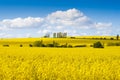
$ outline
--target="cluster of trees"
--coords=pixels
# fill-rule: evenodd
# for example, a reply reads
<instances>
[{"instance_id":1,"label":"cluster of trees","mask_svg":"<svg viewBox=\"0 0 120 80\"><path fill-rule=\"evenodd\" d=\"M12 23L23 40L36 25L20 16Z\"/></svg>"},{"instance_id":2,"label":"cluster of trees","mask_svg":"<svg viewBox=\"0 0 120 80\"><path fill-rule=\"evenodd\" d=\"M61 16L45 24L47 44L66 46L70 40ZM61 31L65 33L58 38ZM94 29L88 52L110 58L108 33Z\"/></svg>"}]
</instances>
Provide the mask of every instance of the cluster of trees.
<instances>
[{"instance_id":1,"label":"cluster of trees","mask_svg":"<svg viewBox=\"0 0 120 80\"><path fill-rule=\"evenodd\" d=\"M43 43L42 39L41 41L35 41L33 44L34 47L58 47L59 44L54 41L52 42L54 43L49 44L45 44L47 45L43 44Z\"/></svg>"},{"instance_id":2,"label":"cluster of trees","mask_svg":"<svg viewBox=\"0 0 120 80\"><path fill-rule=\"evenodd\" d=\"M117 35L116 38L116 40L119 40L119 35ZM110 39L113 40L115 39L111 37Z\"/></svg>"},{"instance_id":3,"label":"cluster of trees","mask_svg":"<svg viewBox=\"0 0 120 80\"><path fill-rule=\"evenodd\" d=\"M54 43L48 44L43 44L43 43L42 39L41 41L36 41L33 43L33 47L61 47L66 48L79 47L86 47L86 45L79 45L73 46L67 43L61 45L58 43L54 41L52 42Z\"/></svg>"},{"instance_id":4,"label":"cluster of trees","mask_svg":"<svg viewBox=\"0 0 120 80\"><path fill-rule=\"evenodd\" d=\"M52 42L54 43L49 44L45 44L47 45L43 44L43 43L42 39L41 41L35 41L33 44L34 47L61 47L66 48L79 47L86 47L86 45L75 45L77 46L68 45L68 43L66 43L62 45L60 45L54 41ZM92 47L97 48L104 48L103 44L101 42L97 42L95 43L94 43Z\"/></svg>"},{"instance_id":5,"label":"cluster of trees","mask_svg":"<svg viewBox=\"0 0 120 80\"><path fill-rule=\"evenodd\" d=\"M84 39L89 39L102 40L119 40L119 35L117 34L116 38L111 37L111 38L102 37L98 38L83 38ZM71 37L69 38L74 39L81 39L81 38Z\"/></svg>"},{"instance_id":6,"label":"cluster of trees","mask_svg":"<svg viewBox=\"0 0 120 80\"><path fill-rule=\"evenodd\" d=\"M43 43L42 39L41 41L35 41L32 46L31 44L28 46L33 47L33 46L36 47L72 47L74 46L71 45L68 45L67 43L63 45L59 45L59 43L56 43L54 40L53 43L49 44L45 44L47 45L43 44ZM95 43L92 43L94 44L90 47L99 48L104 48L104 45L99 41ZM109 43L108 46L120 46L120 43ZM77 45L75 46L74 47L85 47L87 46L85 45ZM116 40L119 40L119 35L117 35L116 38ZM96 39L107 39L105 38L93 38ZM114 40L114 38L109 38L112 40ZM70 38L74 38L76 37L72 37ZM21 44L20 47L22 47Z\"/></svg>"},{"instance_id":7,"label":"cluster of trees","mask_svg":"<svg viewBox=\"0 0 120 80\"><path fill-rule=\"evenodd\" d=\"M101 38L103 37L99 38L91 38L94 39L106 40L119 40L119 35L117 35L116 38L110 37L112 38L105 38L107 37Z\"/></svg>"},{"instance_id":8,"label":"cluster of trees","mask_svg":"<svg viewBox=\"0 0 120 80\"><path fill-rule=\"evenodd\" d=\"M114 43L111 42L106 45L108 46L120 46L120 42L115 42L117 43L112 42Z\"/></svg>"},{"instance_id":9,"label":"cluster of trees","mask_svg":"<svg viewBox=\"0 0 120 80\"><path fill-rule=\"evenodd\" d=\"M47 45L43 44L43 43L42 39L41 41L35 41L33 44L34 47L57 47L59 44L54 41L53 42L52 44L45 44Z\"/></svg>"}]
</instances>

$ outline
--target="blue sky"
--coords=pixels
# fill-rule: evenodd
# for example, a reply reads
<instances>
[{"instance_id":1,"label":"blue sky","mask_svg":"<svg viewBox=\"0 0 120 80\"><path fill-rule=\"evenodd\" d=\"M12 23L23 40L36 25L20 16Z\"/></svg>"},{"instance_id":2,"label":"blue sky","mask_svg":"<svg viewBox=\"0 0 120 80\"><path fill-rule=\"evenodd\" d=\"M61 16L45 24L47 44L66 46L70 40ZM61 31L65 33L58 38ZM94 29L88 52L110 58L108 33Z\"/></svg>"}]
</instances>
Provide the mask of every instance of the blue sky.
<instances>
[{"instance_id":1,"label":"blue sky","mask_svg":"<svg viewBox=\"0 0 120 80\"><path fill-rule=\"evenodd\" d=\"M69 35L94 35L115 35L120 34L120 26L119 28L120 22L119 24L120 18L120 1L118 0L73 0L28 0L0 0L0 36L1 38L8 37L39 37L44 35L48 33L52 34L54 32L68 32Z\"/></svg>"}]
</instances>

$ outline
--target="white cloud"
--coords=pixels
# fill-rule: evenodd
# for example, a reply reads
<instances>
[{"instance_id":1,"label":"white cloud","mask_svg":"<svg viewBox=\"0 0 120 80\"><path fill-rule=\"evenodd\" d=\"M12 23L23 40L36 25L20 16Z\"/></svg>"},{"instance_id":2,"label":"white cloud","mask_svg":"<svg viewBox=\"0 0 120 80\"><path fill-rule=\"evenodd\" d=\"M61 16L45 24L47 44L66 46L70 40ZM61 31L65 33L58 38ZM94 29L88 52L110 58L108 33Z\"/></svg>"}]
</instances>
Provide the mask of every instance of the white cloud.
<instances>
[{"instance_id":1,"label":"white cloud","mask_svg":"<svg viewBox=\"0 0 120 80\"><path fill-rule=\"evenodd\" d=\"M96 35L109 35L111 32L111 30L107 29L109 30L100 30L96 31Z\"/></svg>"},{"instance_id":2,"label":"white cloud","mask_svg":"<svg viewBox=\"0 0 120 80\"><path fill-rule=\"evenodd\" d=\"M107 28L112 26L112 23L105 23L97 22L99 23L95 23L96 28L98 29L102 29Z\"/></svg>"},{"instance_id":3,"label":"white cloud","mask_svg":"<svg viewBox=\"0 0 120 80\"><path fill-rule=\"evenodd\" d=\"M88 34L86 33L81 33L81 35L86 36Z\"/></svg>"},{"instance_id":4,"label":"white cloud","mask_svg":"<svg viewBox=\"0 0 120 80\"><path fill-rule=\"evenodd\" d=\"M50 26L52 26L48 29L52 32L61 32L59 31L65 32L65 31L71 35L77 34L81 34L82 35L80 32L80 31L84 29L85 30L87 31L85 32L81 32L86 34L82 34L84 35L88 35L87 34L86 32L87 32L91 29L99 29L104 31L105 33L106 29L107 28L112 26L112 23L108 23L96 22L93 21L85 15L80 11L76 9L70 9L66 11L57 11L50 14L46 17L44 18L45 22L45 26L43 28L45 29L49 27ZM75 30L75 32L72 31Z\"/></svg>"},{"instance_id":5,"label":"white cloud","mask_svg":"<svg viewBox=\"0 0 120 80\"><path fill-rule=\"evenodd\" d=\"M26 37L31 37L31 35L32 34L28 33L27 32Z\"/></svg>"},{"instance_id":6,"label":"white cloud","mask_svg":"<svg viewBox=\"0 0 120 80\"><path fill-rule=\"evenodd\" d=\"M50 14L45 18L46 22L48 25L46 26L51 25L55 28L57 27L55 26L61 26L68 27L69 29L69 27L84 28L89 27L87 26L91 27L92 24L93 26L93 24L90 19L81 12L79 10L75 9L70 9L66 11L57 11Z\"/></svg>"},{"instance_id":7,"label":"white cloud","mask_svg":"<svg viewBox=\"0 0 120 80\"><path fill-rule=\"evenodd\" d=\"M9 38L13 36L10 34L4 33L0 33L0 38Z\"/></svg>"},{"instance_id":8,"label":"white cloud","mask_svg":"<svg viewBox=\"0 0 120 80\"><path fill-rule=\"evenodd\" d=\"M21 18L9 19L5 19L1 21L0 22L0 29L3 30L1 29L15 28L20 28L33 27L38 27L42 24L43 20L43 18L39 18L38 16L38 18L28 17L26 18Z\"/></svg>"},{"instance_id":9,"label":"white cloud","mask_svg":"<svg viewBox=\"0 0 120 80\"><path fill-rule=\"evenodd\" d=\"M52 31L45 29L44 30L40 30L36 33L40 34L44 34L49 33Z\"/></svg>"},{"instance_id":10,"label":"white cloud","mask_svg":"<svg viewBox=\"0 0 120 80\"><path fill-rule=\"evenodd\" d=\"M92 21L90 18L85 15L80 11L76 9L72 8L74 9L70 9L65 11L57 11L47 15L47 16L43 18L39 17L35 17L19 18L9 19L5 19L1 21L0 22L0 30L7 30L12 29L12 30L16 29L20 29L19 28L24 30L24 28L30 29L31 28L37 28L38 31L36 32L39 34L43 34L55 32L65 32L65 31L69 33L71 35L78 34L76 35L80 34L85 33L85 34L82 35L87 35L86 32L90 31L90 29L97 29L97 31L100 29L99 33L101 30L105 30L103 31L107 30L105 29L112 26L112 23L108 23L96 22ZM85 32L81 32L82 30L87 31ZM26 32L25 35L27 34ZM29 34L28 35L29 37Z\"/></svg>"}]
</instances>

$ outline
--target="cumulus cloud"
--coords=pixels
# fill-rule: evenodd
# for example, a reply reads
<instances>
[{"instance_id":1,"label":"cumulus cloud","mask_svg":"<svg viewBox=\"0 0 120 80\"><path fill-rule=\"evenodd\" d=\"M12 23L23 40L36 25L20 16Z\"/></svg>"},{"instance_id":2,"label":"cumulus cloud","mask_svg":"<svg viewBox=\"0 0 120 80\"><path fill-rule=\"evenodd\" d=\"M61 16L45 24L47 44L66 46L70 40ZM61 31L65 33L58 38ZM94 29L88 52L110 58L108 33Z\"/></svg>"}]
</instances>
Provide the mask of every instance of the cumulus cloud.
<instances>
[{"instance_id":1,"label":"cumulus cloud","mask_svg":"<svg viewBox=\"0 0 120 80\"><path fill-rule=\"evenodd\" d=\"M12 37L12 34L2 33L0 33L0 37L3 38L8 38Z\"/></svg>"},{"instance_id":2,"label":"cumulus cloud","mask_svg":"<svg viewBox=\"0 0 120 80\"><path fill-rule=\"evenodd\" d=\"M37 17L39 18L28 17L26 18L21 18L9 19L5 19L1 21L0 22L0 29L3 30L1 29L15 28L20 28L33 27L38 27L42 24L43 20L44 19Z\"/></svg>"},{"instance_id":3,"label":"cumulus cloud","mask_svg":"<svg viewBox=\"0 0 120 80\"><path fill-rule=\"evenodd\" d=\"M47 27L48 25L52 25L55 29L56 26L59 30L59 28L63 28L66 27L64 28L69 27L67 28L71 27L82 28L87 28L92 26L93 24L91 20L81 12L79 10L75 9L70 9L66 11L57 11L50 14L45 18L46 22L44 23L47 23Z\"/></svg>"},{"instance_id":4,"label":"cumulus cloud","mask_svg":"<svg viewBox=\"0 0 120 80\"><path fill-rule=\"evenodd\" d=\"M44 32L44 30L49 30L49 32L58 32L62 31L63 32L65 31L71 35L80 34L82 35L81 32L83 30L85 31L86 29L86 32L90 31L90 29L98 29L106 31L105 29L112 26L112 23L108 23L96 22L92 21L90 18L85 15L80 11L76 9L70 9L66 11L57 11L50 14L44 18L45 22L44 20L43 31L39 30L42 32ZM86 34L88 33L83 32L82 33Z\"/></svg>"},{"instance_id":5,"label":"cumulus cloud","mask_svg":"<svg viewBox=\"0 0 120 80\"><path fill-rule=\"evenodd\" d=\"M36 33L40 34L44 34L51 33L51 30L43 29L45 30L40 30Z\"/></svg>"},{"instance_id":6,"label":"cumulus cloud","mask_svg":"<svg viewBox=\"0 0 120 80\"><path fill-rule=\"evenodd\" d=\"M99 35L109 35L111 32L111 30L107 29L109 30L100 30L96 31L96 34Z\"/></svg>"},{"instance_id":7,"label":"cumulus cloud","mask_svg":"<svg viewBox=\"0 0 120 80\"><path fill-rule=\"evenodd\" d=\"M99 23L95 23L95 27L98 29L102 29L107 28L113 25L111 24L113 23L105 23L97 22Z\"/></svg>"},{"instance_id":8,"label":"cumulus cloud","mask_svg":"<svg viewBox=\"0 0 120 80\"><path fill-rule=\"evenodd\" d=\"M31 37L31 35L32 34L28 33L27 32L26 37Z\"/></svg>"},{"instance_id":9,"label":"cumulus cloud","mask_svg":"<svg viewBox=\"0 0 120 80\"><path fill-rule=\"evenodd\" d=\"M99 29L101 30L112 26L112 23L107 23L97 22L93 21L82 12L79 10L72 8L74 9L70 9L65 11L57 11L47 15L47 16L42 18L40 17L35 17L19 18L9 19L5 19L1 21L0 22L0 30L15 29L33 28L35 28L39 29L37 33L39 34L43 34L55 32L65 32L65 31L69 33L70 35L79 34L83 33L86 34L85 32L80 32L83 30L85 31L86 29L86 32L90 31L90 29ZM98 30L97 31L98 33Z\"/></svg>"}]
</instances>

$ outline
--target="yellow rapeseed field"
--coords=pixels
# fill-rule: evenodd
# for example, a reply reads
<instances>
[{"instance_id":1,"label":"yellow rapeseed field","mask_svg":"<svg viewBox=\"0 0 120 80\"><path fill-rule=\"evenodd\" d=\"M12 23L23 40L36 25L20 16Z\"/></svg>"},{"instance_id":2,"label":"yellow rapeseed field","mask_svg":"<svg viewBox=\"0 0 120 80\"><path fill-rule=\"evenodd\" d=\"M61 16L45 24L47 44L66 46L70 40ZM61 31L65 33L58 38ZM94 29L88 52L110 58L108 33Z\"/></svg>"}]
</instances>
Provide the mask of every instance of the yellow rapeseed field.
<instances>
[{"instance_id":1,"label":"yellow rapeseed field","mask_svg":"<svg viewBox=\"0 0 120 80\"><path fill-rule=\"evenodd\" d=\"M86 48L39 48L19 47L0 47L0 80L120 80L120 47L105 47L104 49Z\"/></svg>"},{"instance_id":2,"label":"yellow rapeseed field","mask_svg":"<svg viewBox=\"0 0 120 80\"><path fill-rule=\"evenodd\" d=\"M49 44L53 43L53 41L59 44L59 45L63 45L67 43L69 45L75 46L78 45L85 45L91 47L89 46L94 44L93 43L100 41L105 46L110 43L120 43L120 40L116 40L116 37L114 36L83 36L79 37L74 38L76 39L72 38L68 38L70 37L66 38L12 38L4 39L0 39L0 47L3 47L3 45L9 45L9 47L20 47L20 45L23 45L23 47L30 47L29 44L32 44L32 46L34 42L37 41L43 41L44 44ZM112 37L114 40L111 40Z\"/></svg>"}]
</instances>

